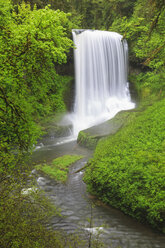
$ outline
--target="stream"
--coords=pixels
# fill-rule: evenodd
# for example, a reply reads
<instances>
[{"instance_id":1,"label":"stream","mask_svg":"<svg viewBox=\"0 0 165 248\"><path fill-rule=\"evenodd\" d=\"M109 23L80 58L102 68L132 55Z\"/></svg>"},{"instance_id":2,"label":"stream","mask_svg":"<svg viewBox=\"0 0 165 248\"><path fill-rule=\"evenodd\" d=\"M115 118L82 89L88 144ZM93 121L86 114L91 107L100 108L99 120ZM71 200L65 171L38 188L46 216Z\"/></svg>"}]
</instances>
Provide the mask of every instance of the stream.
<instances>
[{"instance_id":1,"label":"stream","mask_svg":"<svg viewBox=\"0 0 165 248\"><path fill-rule=\"evenodd\" d=\"M75 172L84 166L88 159L92 156L92 152L79 146L76 141L65 138L56 139L52 138L48 138L43 140L41 145L37 147L33 154L33 162L42 161L50 161L55 158L67 154L75 154L82 155L85 157L71 166L68 179L65 184L60 184L46 176L41 175L37 173L36 176L38 185L43 189L54 204L61 209L61 212L64 217L53 217L49 225L55 229L60 229L64 230L68 233L72 233L74 232L87 235L92 232L92 236L99 234L99 238L102 240L106 247L111 248L163 248L165 243L165 236L156 232L149 227L141 224L135 220L125 215L121 212L109 206L107 206L100 202L86 191L86 186L82 179L83 177L83 171L76 173ZM88 219L92 220L92 225L91 227ZM34 170L33 173L36 173Z\"/></svg>"}]
</instances>

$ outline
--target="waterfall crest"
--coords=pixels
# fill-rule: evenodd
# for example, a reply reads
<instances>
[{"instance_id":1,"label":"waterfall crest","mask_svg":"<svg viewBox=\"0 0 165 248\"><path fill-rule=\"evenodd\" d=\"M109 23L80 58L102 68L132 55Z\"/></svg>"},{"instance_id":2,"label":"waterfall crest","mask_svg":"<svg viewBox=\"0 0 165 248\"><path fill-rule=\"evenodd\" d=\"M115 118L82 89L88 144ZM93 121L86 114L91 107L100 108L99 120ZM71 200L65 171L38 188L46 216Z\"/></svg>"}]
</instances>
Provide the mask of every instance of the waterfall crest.
<instances>
[{"instance_id":1,"label":"waterfall crest","mask_svg":"<svg viewBox=\"0 0 165 248\"><path fill-rule=\"evenodd\" d=\"M73 30L73 40L76 47L74 50L75 68L75 77L76 81L74 111L70 116L73 126L73 131L74 135L77 135L79 131L100 123L114 117L117 112L134 108L134 103L131 102L128 86L127 78L128 64L128 49L127 42L123 40L121 35L116 32L84 30Z\"/></svg>"}]
</instances>

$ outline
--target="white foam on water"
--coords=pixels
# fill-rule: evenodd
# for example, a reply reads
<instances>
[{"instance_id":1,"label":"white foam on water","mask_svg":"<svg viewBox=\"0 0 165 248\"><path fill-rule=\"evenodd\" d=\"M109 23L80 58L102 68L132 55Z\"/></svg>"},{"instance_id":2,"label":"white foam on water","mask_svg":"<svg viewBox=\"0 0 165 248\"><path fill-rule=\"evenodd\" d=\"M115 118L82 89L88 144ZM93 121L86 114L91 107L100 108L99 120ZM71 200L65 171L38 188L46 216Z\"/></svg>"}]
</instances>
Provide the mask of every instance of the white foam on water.
<instances>
[{"instance_id":1,"label":"white foam on water","mask_svg":"<svg viewBox=\"0 0 165 248\"><path fill-rule=\"evenodd\" d=\"M100 233L101 232L103 232L104 228L102 227L94 227L90 228L84 228L84 230L88 231L88 232L93 234L96 235Z\"/></svg>"}]
</instances>

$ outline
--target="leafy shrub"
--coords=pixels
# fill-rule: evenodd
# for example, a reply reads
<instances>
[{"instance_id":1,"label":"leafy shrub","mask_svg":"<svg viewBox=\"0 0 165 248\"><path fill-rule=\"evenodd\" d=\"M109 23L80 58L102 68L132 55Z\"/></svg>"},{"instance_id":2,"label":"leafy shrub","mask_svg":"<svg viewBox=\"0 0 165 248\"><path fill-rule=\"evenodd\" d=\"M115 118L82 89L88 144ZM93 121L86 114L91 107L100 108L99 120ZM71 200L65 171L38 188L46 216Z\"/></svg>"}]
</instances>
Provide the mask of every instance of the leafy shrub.
<instances>
[{"instance_id":1,"label":"leafy shrub","mask_svg":"<svg viewBox=\"0 0 165 248\"><path fill-rule=\"evenodd\" d=\"M96 148L93 159L90 161L90 165L87 170L84 178L88 185L88 190L99 196L103 201L119 208L126 213L142 221L145 221L149 223L153 226L163 231L163 223L165 216L165 180L164 182L165 174L165 127L164 129L165 118L164 114L165 110L165 98L159 102L154 103L153 105L148 107L145 111L132 113L128 119L127 125L115 135L110 137L105 140L99 142Z\"/></svg>"}]
</instances>

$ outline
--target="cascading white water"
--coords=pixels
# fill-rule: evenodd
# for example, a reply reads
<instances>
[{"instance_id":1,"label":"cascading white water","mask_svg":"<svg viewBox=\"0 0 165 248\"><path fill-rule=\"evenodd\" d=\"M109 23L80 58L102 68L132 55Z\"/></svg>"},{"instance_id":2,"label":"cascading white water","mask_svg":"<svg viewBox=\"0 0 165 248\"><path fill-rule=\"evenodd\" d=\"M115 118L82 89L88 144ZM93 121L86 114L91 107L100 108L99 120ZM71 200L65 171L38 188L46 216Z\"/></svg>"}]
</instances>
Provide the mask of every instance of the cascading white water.
<instances>
[{"instance_id":1,"label":"cascading white water","mask_svg":"<svg viewBox=\"0 0 165 248\"><path fill-rule=\"evenodd\" d=\"M74 49L75 69L76 85L74 110L70 117L73 124L73 132L76 137L79 131L98 124L115 116L116 113L122 110L126 110L134 108L134 103L131 102L128 88L127 75L128 67L127 63L128 53L127 41L123 40L121 35L116 32L84 30L73 30L73 39L76 49Z\"/></svg>"}]
</instances>

